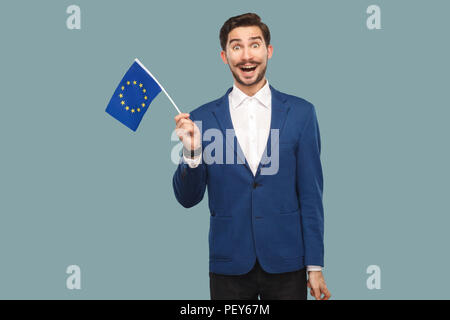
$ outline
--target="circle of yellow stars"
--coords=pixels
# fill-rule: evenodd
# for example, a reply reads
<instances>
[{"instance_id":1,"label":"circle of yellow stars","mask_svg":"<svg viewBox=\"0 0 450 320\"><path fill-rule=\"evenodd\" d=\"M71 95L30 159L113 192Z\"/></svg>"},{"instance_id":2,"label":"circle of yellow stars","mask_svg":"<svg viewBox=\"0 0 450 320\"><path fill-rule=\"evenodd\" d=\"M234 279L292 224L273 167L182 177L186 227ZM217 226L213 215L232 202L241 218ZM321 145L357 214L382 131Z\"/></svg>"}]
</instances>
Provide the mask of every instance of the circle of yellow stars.
<instances>
[{"instance_id":1,"label":"circle of yellow stars","mask_svg":"<svg viewBox=\"0 0 450 320\"><path fill-rule=\"evenodd\" d=\"M147 106L146 101L147 99L148 101L148 97L146 94L147 90L144 87L142 83L138 83L135 79L134 81L126 81L126 85L122 85L121 87L121 91L119 94L119 98L124 100L119 101L121 102L120 103L124 108L125 111L130 111L131 113L140 112ZM133 106L131 107L126 103L123 92L124 92L127 86L138 86L144 96L143 99L145 100L138 106Z\"/></svg>"}]
</instances>

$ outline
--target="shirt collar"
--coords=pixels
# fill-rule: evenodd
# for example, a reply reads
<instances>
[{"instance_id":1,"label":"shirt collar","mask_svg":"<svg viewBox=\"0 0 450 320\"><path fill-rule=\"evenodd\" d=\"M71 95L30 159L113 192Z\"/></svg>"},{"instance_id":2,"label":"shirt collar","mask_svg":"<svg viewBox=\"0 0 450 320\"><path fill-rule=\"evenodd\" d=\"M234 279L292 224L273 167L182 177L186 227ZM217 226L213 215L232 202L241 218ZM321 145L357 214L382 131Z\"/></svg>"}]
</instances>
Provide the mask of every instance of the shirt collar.
<instances>
[{"instance_id":1,"label":"shirt collar","mask_svg":"<svg viewBox=\"0 0 450 320\"><path fill-rule=\"evenodd\" d=\"M267 79L265 85L252 97L257 99L264 107L268 108L270 107L271 99L271 91ZM235 109L243 104L241 103L246 99L251 97L248 96L243 92L234 84L233 83L233 88L229 95L231 104L231 106Z\"/></svg>"}]
</instances>

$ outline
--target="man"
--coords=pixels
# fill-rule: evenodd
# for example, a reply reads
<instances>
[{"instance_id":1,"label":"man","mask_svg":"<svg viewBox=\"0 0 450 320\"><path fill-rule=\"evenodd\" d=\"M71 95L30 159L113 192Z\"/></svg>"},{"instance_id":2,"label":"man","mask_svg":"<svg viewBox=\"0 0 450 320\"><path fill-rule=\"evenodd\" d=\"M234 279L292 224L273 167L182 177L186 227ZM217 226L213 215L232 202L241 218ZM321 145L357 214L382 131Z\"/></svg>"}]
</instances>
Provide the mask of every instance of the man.
<instances>
[{"instance_id":1,"label":"man","mask_svg":"<svg viewBox=\"0 0 450 320\"><path fill-rule=\"evenodd\" d=\"M265 76L268 59L272 57L273 49L268 28L256 14L248 13L227 19L220 31L221 58L229 67L234 79L234 84L223 97L199 107L189 114L180 114L175 117L176 131L183 144L183 155L173 178L173 185L176 198L186 209L201 202L207 186L208 190L210 217L209 249L210 265L210 289L211 299L300 299L307 299L307 286L311 288L310 294L319 300L331 297L322 274L323 260L323 211L322 198L323 180L320 159L320 136L314 106L303 99L282 93L270 86ZM230 153L234 161L216 162L206 155L209 143L202 141L200 129L196 122L200 123L203 130L216 129L223 133L223 139L215 139L213 143L216 147L221 140L225 142L223 148L216 148L215 154ZM272 164L276 170L269 171L266 155L270 149ZM230 138L229 130L233 130L234 135ZM239 164L239 158L243 155L244 159Z\"/></svg>"}]
</instances>

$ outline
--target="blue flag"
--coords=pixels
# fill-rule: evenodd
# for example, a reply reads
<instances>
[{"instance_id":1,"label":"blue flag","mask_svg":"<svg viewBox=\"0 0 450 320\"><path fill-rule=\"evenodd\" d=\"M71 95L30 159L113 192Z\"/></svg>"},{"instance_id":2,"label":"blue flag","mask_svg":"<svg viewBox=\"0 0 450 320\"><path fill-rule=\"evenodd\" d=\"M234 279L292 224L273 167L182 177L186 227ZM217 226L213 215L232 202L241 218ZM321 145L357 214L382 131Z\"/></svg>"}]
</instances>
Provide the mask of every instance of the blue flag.
<instances>
[{"instance_id":1,"label":"blue flag","mask_svg":"<svg viewBox=\"0 0 450 320\"><path fill-rule=\"evenodd\" d=\"M161 87L146 68L142 65L138 59L136 59L120 82L111 99L106 109L106 112L119 121L134 131L137 129L144 115L153 99L162 91Z\"/></svg>"}]
</instances>

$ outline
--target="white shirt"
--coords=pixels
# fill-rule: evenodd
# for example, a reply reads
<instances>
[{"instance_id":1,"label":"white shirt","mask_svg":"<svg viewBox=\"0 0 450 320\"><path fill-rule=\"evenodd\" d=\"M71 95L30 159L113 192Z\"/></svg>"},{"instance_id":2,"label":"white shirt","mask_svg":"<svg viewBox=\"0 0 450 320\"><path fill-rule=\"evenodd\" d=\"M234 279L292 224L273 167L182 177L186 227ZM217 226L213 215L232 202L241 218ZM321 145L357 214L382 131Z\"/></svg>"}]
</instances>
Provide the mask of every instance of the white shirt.
<instances>
[{"instance_id":1,"label":"white shirt","mask_svg":"<svg viewBox=\"0 0 450 320\"><path fill-rule=\"evenodd\" d=\"M255 176L261 158L267 143L270 130L271 116L271 91L267 80L266 83L254 96L248 96L234 84L233 89L229 94L229 105L232 122L236 137L253 174Z\"/></svg>"},{"instance_id":2,"label":"white shirt","mask_svg":"<svg viewBox=\"0 0 450 320\"><path fill-rule=\"evenodd\" d=\"M263 153L266 147L270 130L272 101L271 91L267 80L265 84L254 96L248 96L243 92L234 84L232 90L229 94L229 107L234 130L236 137L253 174L255 175ZM198 167L202 156L198 156L191 159L187 158L183 156L185 162L192 168ZM307 271L322 271L322 266L307 266Z\"/></svg>"}]
</instances>

